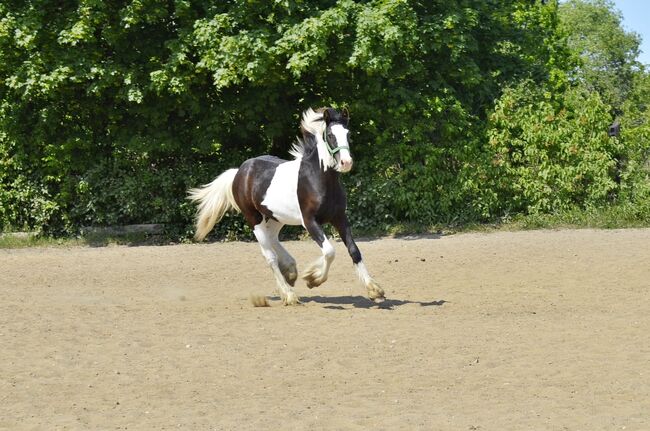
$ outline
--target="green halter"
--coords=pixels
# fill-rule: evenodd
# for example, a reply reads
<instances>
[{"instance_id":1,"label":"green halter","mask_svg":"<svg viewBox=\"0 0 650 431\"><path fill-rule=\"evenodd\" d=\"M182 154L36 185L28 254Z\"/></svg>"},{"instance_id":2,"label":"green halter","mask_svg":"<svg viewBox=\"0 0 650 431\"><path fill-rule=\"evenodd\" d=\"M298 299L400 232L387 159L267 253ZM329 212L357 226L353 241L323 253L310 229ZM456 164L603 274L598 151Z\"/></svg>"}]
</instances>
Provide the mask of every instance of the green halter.
<instances>
[{"instance_id":1,"label":"green halter","mask_svg":"<svg viewBox=\"0 0 650 431\"><path fill-rule=\"evenodd\" d=\"M349 152L350 150L349 146L345 145L339 146L335 148L331 148L327 140L326 133L326 126L323 132L323 141L325 142L326 146L327 149L330 154L330 155L334 156L335 154L343 149L347 149Z\"/></svg>"}]
</instances>

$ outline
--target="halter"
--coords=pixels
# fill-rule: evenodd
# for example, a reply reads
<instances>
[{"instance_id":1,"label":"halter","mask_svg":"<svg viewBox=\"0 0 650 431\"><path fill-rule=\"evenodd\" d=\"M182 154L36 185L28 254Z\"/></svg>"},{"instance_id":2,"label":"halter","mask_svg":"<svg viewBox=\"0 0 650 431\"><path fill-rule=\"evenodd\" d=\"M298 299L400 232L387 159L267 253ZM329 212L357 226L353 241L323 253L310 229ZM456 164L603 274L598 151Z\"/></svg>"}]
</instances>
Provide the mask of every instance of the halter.
<instances>
[{"instance_id":1,"label":"halter","mask_svg":"<svg viewBox=\"0 0 650 431\"><path fill-rule=\"evenodd\" d=\"M326 132L327 126L323 131L323 140L330 155L334 156L335 154L343 149L347 149L349 152L350 150L349 146L345 145L338 146L335 148L331 148L327 140Z\"/></svg>"}]
</instances>

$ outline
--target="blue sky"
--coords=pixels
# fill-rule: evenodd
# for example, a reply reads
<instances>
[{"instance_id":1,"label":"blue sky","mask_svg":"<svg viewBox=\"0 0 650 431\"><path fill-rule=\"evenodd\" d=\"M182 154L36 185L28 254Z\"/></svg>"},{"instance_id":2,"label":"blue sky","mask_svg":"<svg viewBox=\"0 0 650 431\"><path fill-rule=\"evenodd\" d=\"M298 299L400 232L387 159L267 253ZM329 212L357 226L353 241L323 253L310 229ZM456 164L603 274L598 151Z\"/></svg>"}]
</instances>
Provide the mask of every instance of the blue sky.
<instances>
[{"instance_id":1,"label":"blue sky","mask_svg":"<svg viewBox=\"0 0 650 431\"><path fill-rule=\"evenodd\" d=\"M614 0L616 7L622 12L624 19L624 27L628 30L632 30L641 35L642 39L642 43L641 48L642 52L639 57L640 62L650 65L650 0Z\"/></svg>"}]
</instances>

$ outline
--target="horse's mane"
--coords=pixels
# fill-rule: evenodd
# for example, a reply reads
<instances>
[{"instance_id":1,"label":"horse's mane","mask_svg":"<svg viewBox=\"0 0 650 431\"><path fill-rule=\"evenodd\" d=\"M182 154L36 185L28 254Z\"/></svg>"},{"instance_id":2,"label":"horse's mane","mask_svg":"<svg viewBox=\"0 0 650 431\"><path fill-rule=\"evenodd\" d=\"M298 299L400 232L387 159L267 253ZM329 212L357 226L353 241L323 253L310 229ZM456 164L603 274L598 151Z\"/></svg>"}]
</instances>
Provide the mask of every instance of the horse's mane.
<instances>
[{"instance_id":1,"label":"horse's mane","mask_svg":"<svg viewBox=\"0 0 650 431\"><path fill-rule=\"evenodd\" d=\"M301 129L303 133L307 132L315 137L322 136L325 123L323 120L322 108L315 111L311 108L309 108L303 112L301 124ZM302 158L305 153L305 144L302 139L298 138L297 142L293 144L289 152L295 159Z\"/></svg>"}]
</instances>

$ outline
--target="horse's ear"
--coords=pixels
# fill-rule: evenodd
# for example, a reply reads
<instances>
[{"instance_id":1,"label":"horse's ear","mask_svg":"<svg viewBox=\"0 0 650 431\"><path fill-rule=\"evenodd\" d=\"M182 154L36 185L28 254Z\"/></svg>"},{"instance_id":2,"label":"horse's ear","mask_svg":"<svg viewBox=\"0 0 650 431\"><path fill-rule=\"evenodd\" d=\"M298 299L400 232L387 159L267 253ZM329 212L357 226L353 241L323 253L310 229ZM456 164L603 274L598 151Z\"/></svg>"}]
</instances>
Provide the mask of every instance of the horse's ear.
<instances>
[{"instance_id":1,"label":"horse's ear","mask_svg":"<svg viewBox=\"0 0 650 431\"><path fill-rule=\"evenodd\" d=\"M327 125L328 124L329 124L331 119L329 109L324 109L323 114L323 119Z\"/></svg>"},{"instance_id":2,"label":"horse's ear","mask_svg":"<svg viewBox=\"0 0 650 431\"><path fill-rule=\"evenodd\" d=\"M349 111L347 107L343 107L341 111L343 117L347 120L349 120Z\"/></svg>"}]
</instances>

